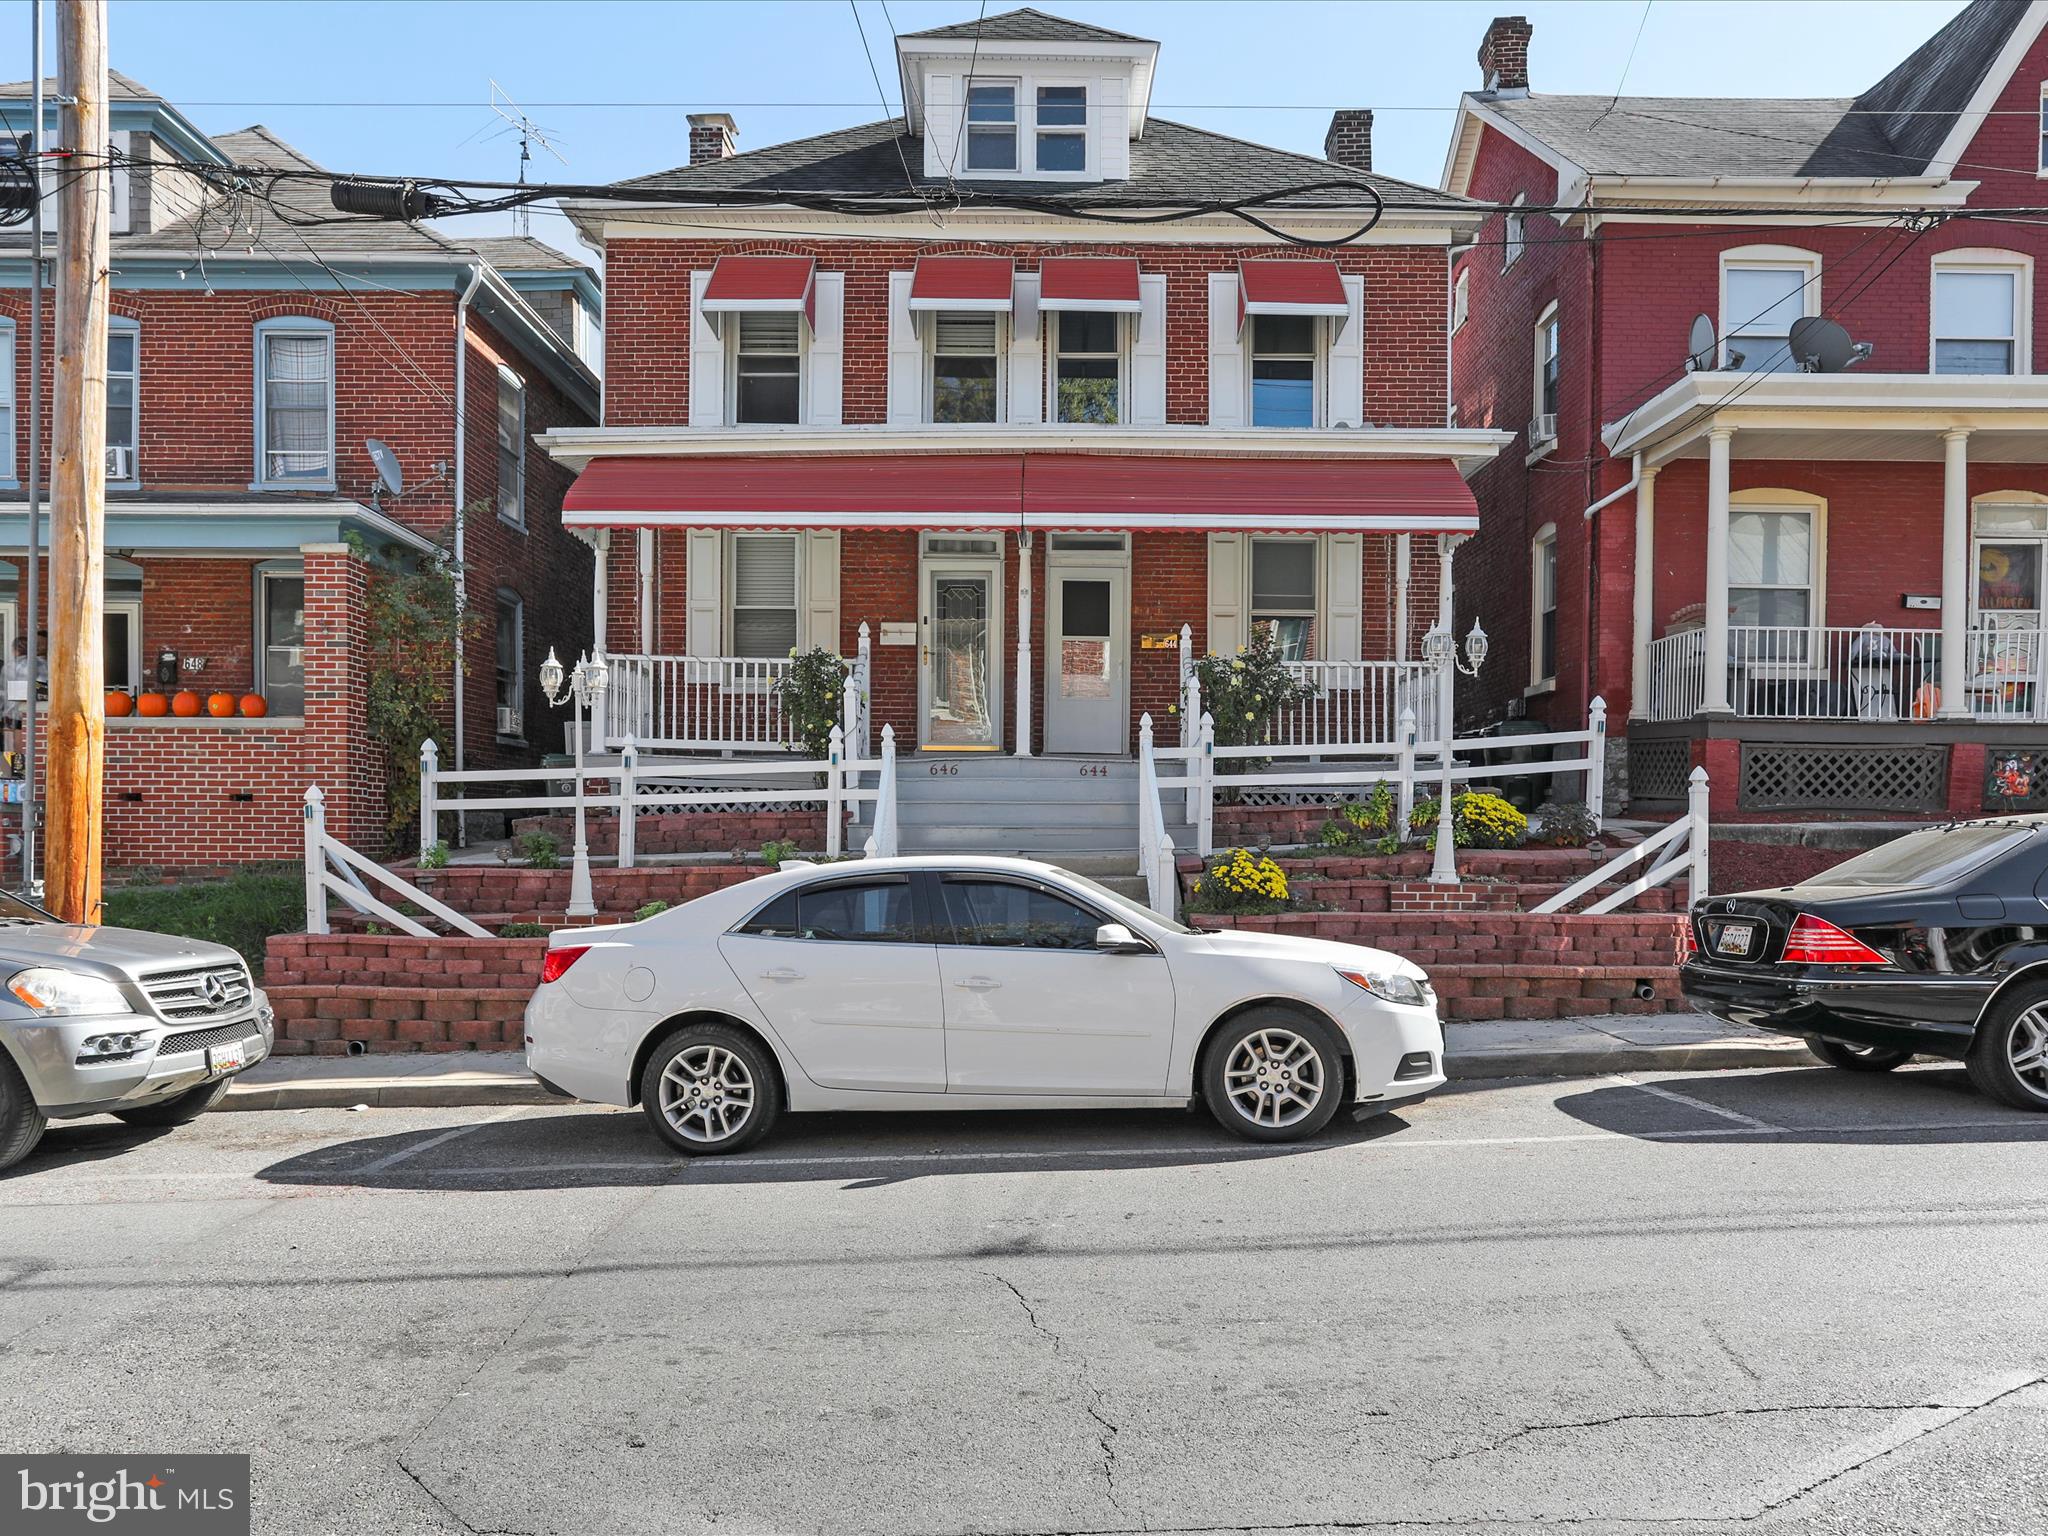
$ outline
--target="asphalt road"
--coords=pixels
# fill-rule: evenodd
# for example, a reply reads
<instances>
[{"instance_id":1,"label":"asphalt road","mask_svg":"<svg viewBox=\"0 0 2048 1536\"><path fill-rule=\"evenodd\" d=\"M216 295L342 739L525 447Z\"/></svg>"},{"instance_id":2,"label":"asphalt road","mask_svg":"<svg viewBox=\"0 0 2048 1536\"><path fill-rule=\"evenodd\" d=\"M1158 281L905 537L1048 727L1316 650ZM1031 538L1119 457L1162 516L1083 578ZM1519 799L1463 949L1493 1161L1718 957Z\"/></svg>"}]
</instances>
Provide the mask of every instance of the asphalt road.
<instances>
[{"instance_id":1,"label":"asphalt road","mask_svg":"<svg viewBox=\"0 0 2048 1536\"><path fill-rule=\"evenodd\" d=\"M1973 1097L1957 1069L1929 1066L1879 1080L1817 1070L1476 1084L1297 1149L1254 1150L1188 1114L796 1118L753 1155L684 1165L663 1155L635 1113L586 1109L308 1111L217 1116L164 1135L97 1121L59 1130L0 1190L0 1449L252 1453L262 1532L1038 1532L1376 1529L1980 1533L2048 1530L2048 1123Z\"/></svg>"}]
</instances>

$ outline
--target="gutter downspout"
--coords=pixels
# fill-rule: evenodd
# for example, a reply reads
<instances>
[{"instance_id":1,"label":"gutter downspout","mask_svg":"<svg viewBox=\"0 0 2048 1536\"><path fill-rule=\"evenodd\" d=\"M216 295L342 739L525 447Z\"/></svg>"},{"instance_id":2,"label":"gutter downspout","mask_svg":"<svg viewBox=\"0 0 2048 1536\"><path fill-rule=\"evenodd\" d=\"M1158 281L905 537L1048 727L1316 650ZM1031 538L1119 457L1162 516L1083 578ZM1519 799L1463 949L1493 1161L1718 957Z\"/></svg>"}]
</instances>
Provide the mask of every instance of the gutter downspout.
<instances>
[{"instance_id":1,"label":"gutter downspout","mask_svg":"<svg viewBox=\"0 0 2048 1536\"><path fill-rule=\"evenodd\" d=\"M471 302L484 280L486 268L481 263L470 268L469 280L457 303L454 325L455 355L455 400L453 495L454 507L453 536L456 624L453 688L454 730L454 766L459 771L466 768L465 691L466 661L464 631L467 605L465 520L466 500L466 417L467 323ZM457 847L466 847L466 816L458 812Z\"/></svg>"},{"instance_id":2,"label":"gutter downspout","mask_svg":"<svg viewBox=\"0 0 2048 1536\"><path fill-rule=\"evenodd\" d=\"M1633 455L1633 468L1631 477L1627 483L1588 506L1583 513L1584 520L1592 521L1596 514L1621 498L1634 492L1640 486L1643 470L1643 453L1639 450Z\"/></svg>"}]
</instances>

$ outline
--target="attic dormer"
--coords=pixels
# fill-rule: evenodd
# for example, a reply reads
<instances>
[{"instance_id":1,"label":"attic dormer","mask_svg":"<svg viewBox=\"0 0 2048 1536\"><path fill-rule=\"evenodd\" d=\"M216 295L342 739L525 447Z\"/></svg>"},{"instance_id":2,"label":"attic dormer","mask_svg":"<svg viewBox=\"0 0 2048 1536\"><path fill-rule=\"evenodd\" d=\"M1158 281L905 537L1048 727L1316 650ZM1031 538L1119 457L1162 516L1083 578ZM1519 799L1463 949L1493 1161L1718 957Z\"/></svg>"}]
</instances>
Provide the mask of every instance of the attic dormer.
<instances>
[{"instance_id":1,"label":"attic dormer","mask_svg":"<svg viewBox=\"0 0 2048 1536\"><path fill-rule=\"evenodd\" d=\"M900 36L897 45L908 132L923 139L924 176L964 180L1101 182L1129 179L1131 141L1142 136L1158 54L1158 43L1026 9L967 23Z\"/></svg>"}]
</instances>

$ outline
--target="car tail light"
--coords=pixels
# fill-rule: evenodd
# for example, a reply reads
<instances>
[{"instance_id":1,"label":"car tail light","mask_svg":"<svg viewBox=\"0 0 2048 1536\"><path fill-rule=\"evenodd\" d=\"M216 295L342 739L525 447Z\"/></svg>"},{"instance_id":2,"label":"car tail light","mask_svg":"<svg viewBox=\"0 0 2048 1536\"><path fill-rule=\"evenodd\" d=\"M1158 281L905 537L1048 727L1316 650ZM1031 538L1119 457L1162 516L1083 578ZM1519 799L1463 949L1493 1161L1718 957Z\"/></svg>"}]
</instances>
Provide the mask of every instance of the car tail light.
<instances>
[{"instance_id":1,"label":"car tail light","mask_svg":"<svg viewBox=\"0 0 2048 1536\"><path fill-rule=\"evenodd\" d=\"M1787 938L1782 957L1782 963L1834 965L1885 965L1890 963L1886 956L1862 942L1840 927L1807 913L1800 913L1796 919Z\"/></svg>"},{"instance_id":2,"label":"car tail light","mask_svg":"<svg viewBox=\"0 0 2048 1536\"><path fill-rule=\"evenodd\" d=\"M1696 921L1688 914L1683 925L1683 948L1685 957L1689 959L1697 956L1699 952Z\"/></svg>"},{"instance_id":3,"label":"car tail light","mask_svg":"<svg viewBox=\"0 0 2048 1536\"><path fill-rule=\"evenodd\" d=\"M544 956L541 978L543 985L557 980L583 955L587 952L590 946L570 946L549 949Z\"/></svg>"}]
</instances>

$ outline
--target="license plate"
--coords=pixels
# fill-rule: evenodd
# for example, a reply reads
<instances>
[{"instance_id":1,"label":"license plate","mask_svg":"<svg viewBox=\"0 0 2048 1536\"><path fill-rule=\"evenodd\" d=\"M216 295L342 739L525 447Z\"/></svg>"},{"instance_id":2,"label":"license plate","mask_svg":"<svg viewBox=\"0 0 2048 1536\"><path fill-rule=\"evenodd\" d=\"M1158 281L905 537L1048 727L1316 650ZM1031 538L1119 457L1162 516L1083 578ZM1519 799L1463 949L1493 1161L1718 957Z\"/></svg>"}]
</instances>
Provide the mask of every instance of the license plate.
<instances>
[{"instance_id":1,"label":"license plate","mask_svg":"<svg viewBox=\"0 0 2048 1536\"><path fill-rule=\"evenodd\" d=\"M1753 923L1728 923L1719 930L1716 942L1717 953L1734 956L1747 956L1751 953L1756 931Z\"/></svg>"},{"instance_id":2,"label":"license plate","mask_svg":"<svg viewBox=\"0 0 2048 1536\"><path fill-rule=\"evenodd\" d=\"M207 1052L207 1066L209 1075L217 1076L240 1070L245 1064L244 1042L234 1043L210 1048Z\"/></svg>"}]
</instances>

